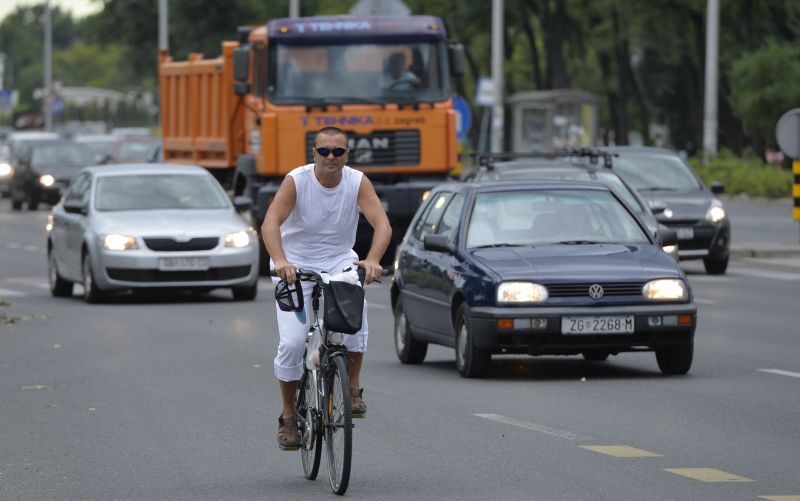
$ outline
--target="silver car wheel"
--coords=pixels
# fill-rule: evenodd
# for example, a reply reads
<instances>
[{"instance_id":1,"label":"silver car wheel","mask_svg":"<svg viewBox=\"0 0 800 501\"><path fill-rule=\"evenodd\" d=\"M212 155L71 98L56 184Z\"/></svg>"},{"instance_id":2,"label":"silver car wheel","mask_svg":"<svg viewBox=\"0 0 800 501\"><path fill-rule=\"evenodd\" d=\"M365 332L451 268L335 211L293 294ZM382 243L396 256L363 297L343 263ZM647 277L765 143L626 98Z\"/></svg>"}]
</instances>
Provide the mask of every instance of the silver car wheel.
<instances>
[{"instance_id":1,"label":"silver car wheel","mask_svg":"<svg viewBox=\"0 0 800 501\"><path fill-rule=\"evenodd\" d=\"M407 330L406 329L406 316L404 310L395 320L395 340L397 352L401 353L405 350Z\"/></svg>"},{"instance_id":2,"label":"silver car wheel","mask_svg":"<svg viewBox=\"0 0 800 501\"><path fill-rule=\"evenodd\" d=\"M57 271L54 253L55 252L51 251L48 256L48 277L49 285L51 290L55 289L57 278Z\"/></svg>"},{"instance_id":3,"label":"silver car wheel","mask_svg":"<svg viewBox=\"0 0 800 501\"><path fill-rule=\"evenodd\" d=\"M91 267L90 258L88 255L84 257L83 264L83 279L84 293L87 297L90 294L93 287L92 272Z\"/></svg>"},{"instance_id":4,"label":"silver car wheel","mask_svg":"<svg viewBox=\"0 0 800 501\"><path fill-rule=\"evenodd\" d=\"M465 366L465 356L467 348L468 337L468 331L465 323L461 325L458 336L456 354L456 359L458 367L461 368Z\"/></svg>"}]
</instances>

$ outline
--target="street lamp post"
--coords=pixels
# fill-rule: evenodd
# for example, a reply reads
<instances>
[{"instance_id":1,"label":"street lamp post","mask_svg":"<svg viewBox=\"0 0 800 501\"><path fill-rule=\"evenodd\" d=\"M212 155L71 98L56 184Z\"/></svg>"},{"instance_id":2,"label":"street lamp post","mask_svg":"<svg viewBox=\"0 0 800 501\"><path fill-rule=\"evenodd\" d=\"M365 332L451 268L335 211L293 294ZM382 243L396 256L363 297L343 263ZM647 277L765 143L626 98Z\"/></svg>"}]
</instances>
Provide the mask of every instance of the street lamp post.
<instances>
[{"instance_id":1,"label":"street lamp post","mask_svg":"<svg viewBox=\"0 0 800 501\"><path fill-rule=\"evenodd\" d=\"M717 154L717 133L718 129L717 114L719 32L719 0L708 0L707 5L705 80L703 138L703 157L706 162L709 156Z\"/></svg>"},{"instance_id":2,"label":"street lamp post","mask_svg":"<svg viewBox=\"0 0 800 501\"><path fill-rule=\"evenodd\" d=\"M50 1L45 1L44 24L44 74L45 78L44 82L43 105L44 112L45 130L50 131L53 129L53 100L52 77L52 18L51 14Z\"/></svg>"},{"instance_id":3,"label":"street lamp post","mask_svg":"<svg viewBox=\"0 0 800 501\"><path fill-rule=\"evenodd\" d=\"M492 107L491 122L491 151L494 153L502 152L504 140L504 121L503 90L504 86L503 75L503 0L493 0L492 5L492 26L491 37L492 41L491 54L491 59L492 77L494 89L494 103Z\"/></svg>"}]
</instances>

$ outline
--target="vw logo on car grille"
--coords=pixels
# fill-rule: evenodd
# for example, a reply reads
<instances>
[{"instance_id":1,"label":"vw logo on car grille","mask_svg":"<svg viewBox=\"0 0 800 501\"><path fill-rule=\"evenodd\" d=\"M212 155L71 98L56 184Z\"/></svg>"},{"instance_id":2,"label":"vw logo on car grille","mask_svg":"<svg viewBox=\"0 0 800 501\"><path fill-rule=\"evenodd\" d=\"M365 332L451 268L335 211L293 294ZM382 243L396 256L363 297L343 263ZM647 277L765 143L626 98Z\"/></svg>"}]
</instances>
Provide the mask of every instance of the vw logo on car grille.
<instances>
[{"instance_id":1,"label":"vw logo on car grille","mask_svg":"<svg viewBox=\"0 0 800 501\"><path fill-rule=\"evenodd\" d=\"M590 297L596 300L602 298L604 294L604 292L603 287L599 284L593 284L589 287L588 291Z\"/></svg>"}]
</instances>

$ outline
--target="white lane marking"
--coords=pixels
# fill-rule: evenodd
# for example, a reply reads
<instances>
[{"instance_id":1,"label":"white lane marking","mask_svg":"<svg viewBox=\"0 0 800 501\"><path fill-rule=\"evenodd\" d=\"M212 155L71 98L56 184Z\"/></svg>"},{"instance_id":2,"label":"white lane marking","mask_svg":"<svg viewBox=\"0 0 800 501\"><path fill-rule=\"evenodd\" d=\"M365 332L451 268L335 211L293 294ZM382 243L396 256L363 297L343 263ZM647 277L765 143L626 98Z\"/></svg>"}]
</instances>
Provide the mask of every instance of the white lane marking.
<instances>
[{"instance_id":1,"label":"white lane marking","mask_svg":"<svg viewBox=\"0 0 800 501\"><path fill-rule=\"evenodd\" d=\"M473 414L474 416L528 429L553 436L570 440L577 440L575 439L585 440L589 438L569 432L548 427L529 422L518 420L495 414Z\"/></svg>"},{"instance_id":2,"label":"white lane marking","mask_svg":"<svg viewBox=\"0 0 800 501\"><path fill-rule=\"evenodd\" d=\"M26 245L22 247L22 249L31 252L37 252L41 250L41 247L32 245Z\"/></svg>"},{"instance_id":3,"label":"white lane marking","mask_svg":"<svg viewBox=\"0 0 800 501\"><path fill-rule=\"evenodd\" d=\"M391 306L389 305L382 304L378 303L368 303L369 307L372 308L382 309L387 310L391 310Z\"/></svg>"},{"instance_id":4,"label":"white lane marking","mask_svg":"<svg viewBox=\"0 0 800 501\"><path fill-rule=\"evenodd\" d=\"M751 277L762 278L785 281L800 281L800 273L785 272L745 268L736 268L734 273L738 275L742 275Z\"/></svg>"},{"instance_id":5,"label":"white lane marking","mask_svg":"<svg viewBox=\"0 0 800 501\"><path fill-rule=\"evenodd\" d=\"M797 378L800 378L800 373L788 371L777 369L756 369L762 372L785 376Z\"/></svg>"},{"instance_id":6,"label":"white lane marking","mask_svg":"<svg viewBox=\"0 0 800 501\"><path fill-rule=\"evenodd\" d=\"M8 289L0 288L0 297L24 297L28 295L27 293L22 292Z\"/></svg>"},{"instance_id":7,"label":"white lane marking","mask_svg":"<svg viewBox=\"0 0 800 501\"><path fill-rule=\"evenodd\" d=\"M706 304L711 305L718 304L718 301L714 300L698 298L694 298L694 302L698 304Z\"/></svg>"},{"instance_id":8,"label":"white lane marking","mask_svg":"<svg viewBox=\"0 0 800 501\"><path fill-rule=\"evenodd\" d=\"M4 245L10 249L15 249L20 248L20 244L14 242L10 242Z\"/></svg>"}]
</instances>

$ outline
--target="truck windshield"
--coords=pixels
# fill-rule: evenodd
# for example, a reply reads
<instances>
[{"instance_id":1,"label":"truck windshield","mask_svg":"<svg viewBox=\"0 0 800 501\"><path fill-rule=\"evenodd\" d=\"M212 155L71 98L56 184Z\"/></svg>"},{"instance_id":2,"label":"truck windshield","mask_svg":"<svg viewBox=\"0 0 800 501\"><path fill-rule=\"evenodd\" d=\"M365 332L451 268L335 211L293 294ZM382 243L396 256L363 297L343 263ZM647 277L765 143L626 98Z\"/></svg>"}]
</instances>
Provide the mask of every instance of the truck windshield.
<instances>
[{"instance_id":1,"label":"truck windshield","mask_svg":"<svg viewBox=\"0 0 800 501\"><path fill-rule=\"evenodd\" d=\"M401 44L394 42L389 44L371 42L328 45L303 45L271 44L270 49L270 66L267 93L271 101L277 104L315 104L323 100L329 104L406 102L410 100L426 102L446 100L449 96L447 74L444 70L444 44L433 42L425 42Z\"/></svg>"}]
</instances>

